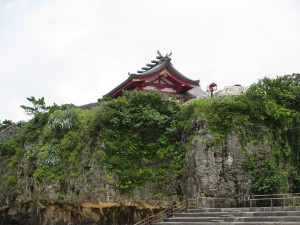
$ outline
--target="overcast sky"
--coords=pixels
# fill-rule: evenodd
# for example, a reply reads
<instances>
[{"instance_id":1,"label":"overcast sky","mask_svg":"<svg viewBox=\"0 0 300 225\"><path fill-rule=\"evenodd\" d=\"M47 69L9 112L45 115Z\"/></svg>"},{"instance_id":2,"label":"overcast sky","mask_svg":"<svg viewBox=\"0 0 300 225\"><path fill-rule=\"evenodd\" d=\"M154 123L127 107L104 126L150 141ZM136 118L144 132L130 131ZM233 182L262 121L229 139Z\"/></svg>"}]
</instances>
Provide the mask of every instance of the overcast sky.
<instances>
[{"instance_id":1,"label":"overcast sky","mask_svg":"<svg viewBox=\"0 0 300 225\"><path fill-rule=\"evenodd\" d=\"M126 79L128 72L135 72L156 56L157 48L164 54L173 51L172 62L176 69L191 79L200 79L201 86L204 90L209 83L216 82L219 88L236 84L247 86L265 76L272 77L300 72L300 1L278 0L166 0L18 0L0 0L0 120L9 119L15 121L28 119L19 105L29 105L26 97L34 96L38 98L45 97L46 105L69 103L80 105L94 102Z\"/></svg>"}]
</instances>

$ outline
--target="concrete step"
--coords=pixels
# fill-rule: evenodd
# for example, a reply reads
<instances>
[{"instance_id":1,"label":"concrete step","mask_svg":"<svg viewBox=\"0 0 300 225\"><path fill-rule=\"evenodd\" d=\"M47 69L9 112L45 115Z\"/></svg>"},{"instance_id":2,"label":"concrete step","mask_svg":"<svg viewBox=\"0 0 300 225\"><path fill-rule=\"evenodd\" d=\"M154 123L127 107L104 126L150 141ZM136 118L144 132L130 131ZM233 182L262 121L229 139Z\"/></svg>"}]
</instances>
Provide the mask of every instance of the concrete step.
<instances>
[{"instance_id":1,"label":"concrete step","mask_svg":"<svg viewBox=\"0 0 300 225\"><path fill-rule=\"evenodd\" d=\"M155 223L154 225L218 225L216 224L225 225L300 225L300 211L292 211L292 207L274 207L272 212L270 207L265 207L263 208L252 208L257 211L251 212L249 208L217 208L201 209L193 210L189 209L184 212L176 214L174 217L164 219L164 221L159 223Z\"/></svg>"},{"instance_id":2,"label":"concrete step","mask_svg":"<svg viewBox=\"0 0 300 225\"><path fill-rule=\"evenodd\" d=\"M185 210L188 212L238 212L242 211L245 212L249 212L251 211L249 207L245 207L247 208L209 208L195 209L191 209ZM273 211L271 208L272 207L253 207L252 211L255 212L259 211L259 212L284 211L294 211L293 207L287 206L289 207L273 207ZM300 207L297 207L296 211L300 211Z\"/></svg>"},{"instance_id":3,"label":"concrete step","mask_svg":"<svg viewBox=\"0 0 300 225\"><path fill-rule=\"evenodd\" d=\"M258 222L260 223L254 222L162 222L160 223L155 223L152 225L299 225L299 223L297 222Z\"/></svg>"},{"instance_id":4,"label":"concrete step","mask_svg":"<svg viewBox=\"0 0 300 225\"><path fill-rule=\"evenodd\" d=\"M191 213L193 212L187 212L181 213L174 215L177 217L231 217L235 216L242 217L256 217L265 216L263 217L272 216L300 216L300 211L275 211L271 212L201 212L197 212Z\"/></svg>"},{"instance_id":5,"label":"concrete step","mask_svg":"<svg viewBox=\"0 0 300 225\"><path fill-rule=\"evenodd\" d=\"M296 217L286 216L276 217L270 216L272 217L230 217L226 218L218 217L176 217L168 218L164 219L164 222L219 222L217 221L223 222L221 221L228 222L258 222L256 223L263 222L298 222L300 225L300 216Z\"/></svg>"}]
</instances>

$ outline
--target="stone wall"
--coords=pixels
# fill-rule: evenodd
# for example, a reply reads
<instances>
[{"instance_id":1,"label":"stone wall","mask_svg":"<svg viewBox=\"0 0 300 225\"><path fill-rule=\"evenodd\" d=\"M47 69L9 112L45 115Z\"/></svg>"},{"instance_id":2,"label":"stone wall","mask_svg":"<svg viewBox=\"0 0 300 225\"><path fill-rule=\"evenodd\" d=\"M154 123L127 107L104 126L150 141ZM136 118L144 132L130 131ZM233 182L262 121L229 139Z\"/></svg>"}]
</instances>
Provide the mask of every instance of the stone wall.
<instances>
[{"instance_id":1,"label":"stone wall","mask_svg":"<svg viewBox=\"0 0 300 225\"><path fill-rule=\"evenodd\" d=\"M246 92L249 87L239 86L225 86L224 88L220 90L215 93L214 92L214 97L217 98L222 98L228 96L234 96L239 95Z\"/></svg>"}]
</instances>

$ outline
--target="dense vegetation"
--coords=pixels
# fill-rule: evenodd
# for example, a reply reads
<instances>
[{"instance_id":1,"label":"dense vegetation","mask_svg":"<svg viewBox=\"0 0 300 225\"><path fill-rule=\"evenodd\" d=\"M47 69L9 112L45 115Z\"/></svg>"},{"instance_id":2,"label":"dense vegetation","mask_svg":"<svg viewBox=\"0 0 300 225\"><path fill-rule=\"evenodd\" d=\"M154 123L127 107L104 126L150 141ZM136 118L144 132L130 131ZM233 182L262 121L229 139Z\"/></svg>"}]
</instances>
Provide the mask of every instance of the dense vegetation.
<instances>
[{"instance_id":1,"label":"dense vegetation","mask_svg":"<svg viewBox=\"0 0 300 225\"><path fill-rule=\"evenodd\" d=\"M123 96L116 99L101 99L102 104L89 110L85 110L68 105L46 107L44 99L27 98L33 106L21 106L26 112L34 117L29 121L18 123L20 130L17 136L3 143L0 142L0 156L11 166L4 179L3 185L13 189L18 187L18 179L16 173L19 166L19 160L24 154L35 165L33 177L36 184L40 186L58 181L63 184L68 176L77 177L81 175L80 167L83 150L89 152L90 157L96 153L100 159L97 165L101 168L105 167L112 177L117 177L115 186L123 191L142 188L146 181L153 181L157 187L164 188L172 178L180 176L185 163L185 154L181 137L184 129L188 129L190 120L195 117L206 118L210 125L210 131L214 138L216 146L225 145L224 141L230 131L234 130L238 132L248 161L244 166L245 170L252 174L253 182L251 189L253 193L275 193L291 191L300 192L300 99L299 74L292 74L274 79L264 78L250 87L246 94L232 98L218 99L197 99L185 104L175 99L169 99L165 95L154 92L147 93L134 91L130 92L123 92ZM247 142L258 143L267 137L272 150L272 160L260 161L248 152L246 146ZM36 144L36 148L30 152L24 152L25 146L32 143ZM0 130L9 126L12 122L5 120L0 126ZM104 144L104 148L98 147Z\"/></svg>"},{"instance_id":2,"label":"dense vegetation","mask_svg":"<svg viewBox=\"0 0 300 225\"><path fill-rule=\"evenodd\" d=\"M36 183L40 186L48 182L54 182L58 180L63 184L68 174L79 176L81 172L79 170L81 162L82 151L87 149L91 157L95 150L100 157L99 167L105 166L111 175L116 174L118 178L115 186L124 191L141 188L145 182L153 180L157 186L164 187L172 176L179 176L183 167L184 159L180 140L183 127L182 119L180 115L180 103L175 99L169 99L163 94L155 92L146 93L134 91L130 92L125 91L122 96L115 100L103 99L101 105L90 110L75 108L70 105L46 107L43 99L27 98L35 107L22 106L28 114L34 115L33 119L26 123L22 124L21 132L17 137L6 142L1 148L1 156L5 157L12 165L16 165L22 148L27 144L36 142L38 147L34 152L29 153L28 158L38 165L33 175ZM105 149L97 148L104 142Z\"/></svg>"},{"instance_id":3,"label":"dense vegetation","mask_svg":"<svg viewBox=\"0 0 300 225\"><path fill-rule=\"evenodd\" d=\"M188 106L183 109L183 113L190 118L194 116L204 117L209 121L210 129L216 140L216 145L222 145L229 132L233 130L239 131L242 141L249 142L258 143L268 136L267 139L272 148L272 160L260 161L245 150L245 153L248 159L248 163L244 165L245 170L249 171L253 177L253 183L251 187L252 192L259 194L288 192L300 192L300 87L300 74L281 76L275 79L265 78L261 79L258 83L251 86L244 95L241 95L234 98L216 99L203 99L191 102Z\"/></svg>"},{"instance_id":4,"label":"dense vegetation","mask_svg":"<svg viewBox=\"0 0 300 225\"><path fill-rule=\"evenodd\" d=\"M0 120L0 131L3 130L12 124L12 121L10 120L4 120L2 123Z\"/></svg>"},{"instance_id":5,"label":"dense vegetation","mask_svg":"<svg viewBox=\"0 0 300 225\"><path fill-rule=\"evenodd\" d=\"M122 189L130 189L142 186L146 181L153 180L161 184L170 182L168 180L172 175L180 175L182 169L184 156L181 150L181 134L183 130L182 118L180 116L180 104L174 99L168 99L165 95L154 92L149 93L134 91L129 92L124 92L122 97L105 103L101 106L106 116L98 116L94 122L94 128L91 135L101 131L100 139L103 140L106 147L105 151L99 153L103 157L108 169L114 172L119 176L120 180L117 186Z\"/></svg>"}]
</instances>

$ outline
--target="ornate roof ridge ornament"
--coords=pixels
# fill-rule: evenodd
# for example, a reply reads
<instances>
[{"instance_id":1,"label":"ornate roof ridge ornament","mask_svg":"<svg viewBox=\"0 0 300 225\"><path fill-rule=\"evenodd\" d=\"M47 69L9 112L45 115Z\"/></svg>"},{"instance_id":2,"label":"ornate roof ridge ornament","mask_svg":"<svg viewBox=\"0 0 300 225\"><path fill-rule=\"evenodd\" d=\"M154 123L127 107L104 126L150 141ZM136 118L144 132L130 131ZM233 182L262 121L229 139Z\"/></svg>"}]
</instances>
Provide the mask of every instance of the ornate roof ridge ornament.
<instances>
[{"instance_id":1,"label":"ornate roof ridge ornament","mask_svg":"<svg viewBox=\"0 0 300 225\"><path fill-rule=\"evenodd\" d=\"M156 58L157 59L159 60L151 60L151 63L147 63L146 66L147 67L141 67L141 70L137 70L137 73L140 74L141 74L155 67L160 63L162 62L160 61L164 61L165 58L169 58L172 54L172 52L168 54L164 57L163 56L159 50L157 50L158 57L157 55Z\"/></svg>"},{"instance_id":2,"label":"ornate roof ridge ornament","mask_svg":"<svg viewBox=\"0 0 300 225\"><path fill-rule=\"evenodd\" d=\"M163 57L159 50L157 50L158 57L157 55L156 59L162 59Z\"/></svg>"}]
</instances>

